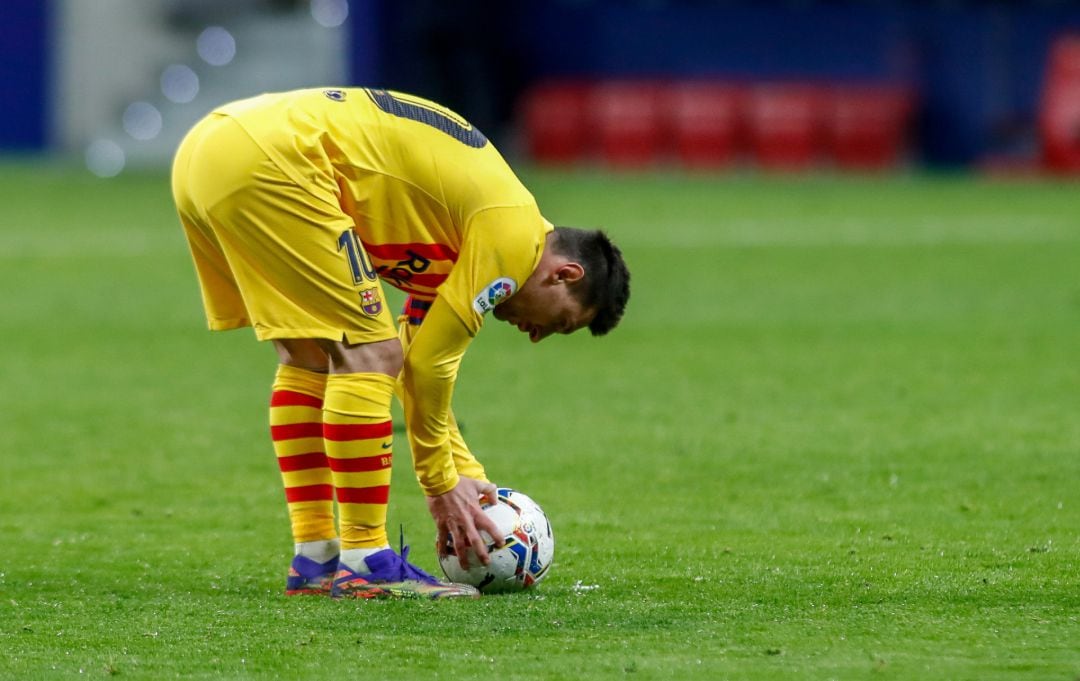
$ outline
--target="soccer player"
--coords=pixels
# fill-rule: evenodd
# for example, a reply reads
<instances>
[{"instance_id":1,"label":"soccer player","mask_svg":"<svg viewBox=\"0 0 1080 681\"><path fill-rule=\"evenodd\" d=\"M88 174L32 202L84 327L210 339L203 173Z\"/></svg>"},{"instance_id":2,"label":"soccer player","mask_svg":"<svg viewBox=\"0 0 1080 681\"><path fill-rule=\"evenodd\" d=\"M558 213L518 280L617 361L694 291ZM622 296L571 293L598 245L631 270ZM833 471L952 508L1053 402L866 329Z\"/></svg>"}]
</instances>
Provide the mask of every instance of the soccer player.
<instances>
[{"instance_id":1,"label":"soccer player","mask_svg":"<svg viewBox=\"0 0 1080 681\"><path fill-rule=\"evenodd\" d=\"M463 440L451 409L451 397L461 357L489 314L529 335L531 342L588 327L593 335L604 335L619 322L629 295L629 274L620 253L602 232L552 226L542 217L534 199L482 133L453 112L427 100L390 91L357 88L304 90L259 96L221 106L193 127L176 151L171 186L197 272L209 327L215 331L251 326L259 340L271 340L280 359L270 398L271 437L283 480L295 547L285 593L359 598L474 597L479 593L470 586L440 582L390 547L385 529L392 457L391 400L396 391L402 401L415 472L436 525L440 548L451 532L457 547L471 547L485 564L490 560L479 530L498 536L493 522L481 511L480 499L495 500L495 488ZM397 331L381 285L387 283L409 295Z\"/></svg>"}]
</instances>

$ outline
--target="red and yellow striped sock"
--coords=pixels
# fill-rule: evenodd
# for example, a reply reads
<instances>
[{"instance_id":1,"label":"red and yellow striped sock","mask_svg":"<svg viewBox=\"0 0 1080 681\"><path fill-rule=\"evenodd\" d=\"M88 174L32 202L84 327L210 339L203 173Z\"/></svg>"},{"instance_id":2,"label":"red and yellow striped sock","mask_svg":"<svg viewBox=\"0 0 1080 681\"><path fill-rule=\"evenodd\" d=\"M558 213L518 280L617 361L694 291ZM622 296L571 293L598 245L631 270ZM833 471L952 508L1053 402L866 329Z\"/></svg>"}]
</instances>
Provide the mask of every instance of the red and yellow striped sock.
<instances>
[{"instance_id":1,"label":"red and yellow striped sock","mask_svg":"<svg viewBox=\"0 0 1080 681\"><path fill-rule=\"evenodd\" d=\"M270 408L270 422L273 445L283 480L294 542L299 543L331 539L335 538L332 474L326 457L322 435L322 409L327 380L326 375L287 365L279 365L273 386Z\"/></svg>"},{"instance_id":2,"label":"red and yellow striped sock","mask_svg":"<svg viewBox=\"0 0 1080 681\"><path fill-rule=\"evenodd\" d=\"M323 435L338 502L341 550L383 547L388 543L385 529L391 477L392 449L392 426L390 409L396 379L381 373L331 374L328 379L323 409Z\"/></svg>"}]
</instances>

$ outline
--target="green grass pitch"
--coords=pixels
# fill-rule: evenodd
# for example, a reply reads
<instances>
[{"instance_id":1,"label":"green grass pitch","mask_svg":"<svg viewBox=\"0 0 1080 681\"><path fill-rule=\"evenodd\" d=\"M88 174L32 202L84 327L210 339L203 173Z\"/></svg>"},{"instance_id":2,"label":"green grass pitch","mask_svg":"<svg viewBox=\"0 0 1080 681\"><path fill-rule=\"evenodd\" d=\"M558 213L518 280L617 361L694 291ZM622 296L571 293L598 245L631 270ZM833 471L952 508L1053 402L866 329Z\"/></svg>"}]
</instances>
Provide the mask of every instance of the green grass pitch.
<instances>
[{"instance_id":1,"label":"green grass pitch","mask_svg":"<svg viewBox=\"0 0 1080 681\"><path fill-rule=\"evenodd\" d=\"M555 338L535 347L506 324L485 329L465 360L455 404L471 443L497 482L527 491L549 511L557 537L556 565L537 592L465 603L342 602L281 596L291 544L265 421L274 355L248 332L205 332L193 273L162 174L101 181L64 168L9 162L0 166L0 319L4 347L0 405L0 678L504 679L1015 679L1074 681L1080 674L1080 197L1076 184L944 177L843 178L525 173L526 180L554 222L606 227L623 247L634 274L634 293L624 325L607 338ZM390 531L403 524L418 564L435 571L432 527L399 439Z\"/></svg>"}]
</instances>

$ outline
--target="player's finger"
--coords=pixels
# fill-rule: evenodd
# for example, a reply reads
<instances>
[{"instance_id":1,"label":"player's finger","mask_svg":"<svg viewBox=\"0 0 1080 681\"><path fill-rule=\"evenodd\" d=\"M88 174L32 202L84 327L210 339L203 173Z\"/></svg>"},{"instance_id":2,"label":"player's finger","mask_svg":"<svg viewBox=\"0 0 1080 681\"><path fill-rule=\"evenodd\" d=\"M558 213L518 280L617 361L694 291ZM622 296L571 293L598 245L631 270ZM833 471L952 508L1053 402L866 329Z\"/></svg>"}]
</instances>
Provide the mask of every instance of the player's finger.
<instances>
[{"instance_id":1,"label":"player's finger","mask_svg":"<svg viewBox=\"0 0 1080 681\"><path fill-rule=\"evenodd\" d=\"M453 523L455 529L451 532L454 543L454 552L461 568L466 570L471 567L471 561L470 542L469 537L464 525L460 523Z\"/></svg>"},{"instance_id":2,"label":"player's finger","mask_svg":"<svg viewBox=\"0 0 1080 681\"><path fill-rule=\"evenodd\" d=\"M493 505L497 503L497 491L498 489L496 485L492 483L480 483L479 487L480 497L485 502Z\"/></svg>"},{"instance_id":3,"label":"player's finger","mask_svg":"<svg viewBox=\"0 0 1080 681\"><path fill-rule=\"evenodd\" d=\"M504 538L497 525L493 519L485 513L481 512L475 516L475 522L478 529L487 533L491 538L496 547L502 548L505 544Z\"/></svg>"},{"instance_id":4,"label":"player's finger","mask_svg":"<svg viewBox=\"0 0 1080 681\"><path fill-rule=\"evenodd\" d=\"M470 552L467 550L459 550L457 553L458 562L460 566L464 570L469 570L472 566L470 558Z\"/></svg>"},{"instance_id":5,"label":"player's finger","mask_svg":"<svg viewBox=\"0 0 1080 681\"><path fill-rule=\"evenodd\" d=\"M459 564L463 570L467 570L473 567L472 561L472 557L474 553L474 549L466 544L464 547L458 548L456 551Z\"/></svg>"},{"instance_id":6,"label":"player's finger","mask_svg":"<svg viewBox=\"0 0 1080 681\"><path fill-rule=\"evenodd\" d=\"M440 558L446 557L449 553L448 549L449 539L449 531L444 527L439 527L436 541L437 545L437 553Z\"/></svg>"},{"instance_id":7,"label":"player's finger","mask_svg":"<svg viewBox=\"0 0 1080 681\"><path fill-rule=\"evenodd\" d=\"M468 528L462 528L465 536L467 536L471 547L475 553L479 561L484 565L490 565L490 560L485 543L474 524L470 523Z\"/></svg>"}]
</instances>

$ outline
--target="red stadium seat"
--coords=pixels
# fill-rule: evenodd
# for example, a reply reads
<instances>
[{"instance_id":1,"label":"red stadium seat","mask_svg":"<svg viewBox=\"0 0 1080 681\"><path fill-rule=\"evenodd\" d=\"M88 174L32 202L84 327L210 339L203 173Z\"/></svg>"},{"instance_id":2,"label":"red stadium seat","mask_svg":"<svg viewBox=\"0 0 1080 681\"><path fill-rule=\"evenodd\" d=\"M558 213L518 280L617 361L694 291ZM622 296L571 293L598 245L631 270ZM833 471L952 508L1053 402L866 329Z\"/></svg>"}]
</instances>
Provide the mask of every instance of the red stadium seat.
<instances>
[{"instance_id":1,"label":"red stadium seat","mask_svg":"<svg viewBox=\"0 0 1080 681\"><path fill-rule=\"evenodd\" d=\"M741 93L736 87L718 83L689 82L673 86L666 101L675 150L679 160L688 167L718 167L731 164L738 153L741 129Z\"/></svg>"},{"instance_id":2,"label":"red stadium seat","mask_svg":"<svg viewBox=\"0 0 1080 681\"><path fill-rule=\"evenodd\" d=\"M1052 45L1047 72L1048 80L1064 80L1073 81L1080 80L1080 34L1062 36L1056 39Z\"/></svg>"},{"instance_id":3,"label":"red stadium seat","mask_svg":"<svg viewBox=\"0 0 1080 681\"><path fill-rule=\"evenodd\" d=\"M754 158L763 168L786 170L806 169L816 161L821 141L821 93L818 88L804 84L769 84L755 87L749 94L747 105L747 123L749 140Z\"/></svg>"},{"instance_id":4,"label":"red stadium seat","mask_svg":"<svg viewBox=\"0 0 1080 681\"><path fill-rule=\"evenodd\" d=\"M1046 73L1039 117L1039 126L1045 165L1055 172L1080 173L1080 35L1071 35L1057 39L1052 47Z\"/></svg>"},{"instance_id":5,"label":"red stadium seat","mask_svg":"<svg viewBox=\"0 0 1080 681\"><path fill-rule=\"evenodd\" d=\"M612 167L639 167L651 164L658 160L663 149L664 139L660 102L661 86L647 82L607 82L596 85L590 98L590 109L593 115L594 129L598 138L601 158Z\"/></svg>"},{"instance_id":6,"label":"red stadium seat","mask_svg":"<svg viewBox=\"0 0 1080 681\"><path fill-rule=\"evenodd\" d=\"M824 105L824 120L827 151L838 167L849 169L885 169L897 164L906 150L908 126L912 110L912 98L907 90L897 87L841 87L834 88L829 94Z\"/></svg>"},{"instance_id":7,"label":"red stadium seat","mask_svg":"<svg viewBox=\"0 0 1080 681\"><path fill-rule=\"evenodd\" d=\"M589 120L587 109L589 86L580 83L566 82L547 82L533 87L523 96L520 115L522 119L527 150L532 159L539 163L567 164L582 160L589 152Z\"/></svg>"}]
</instances>

